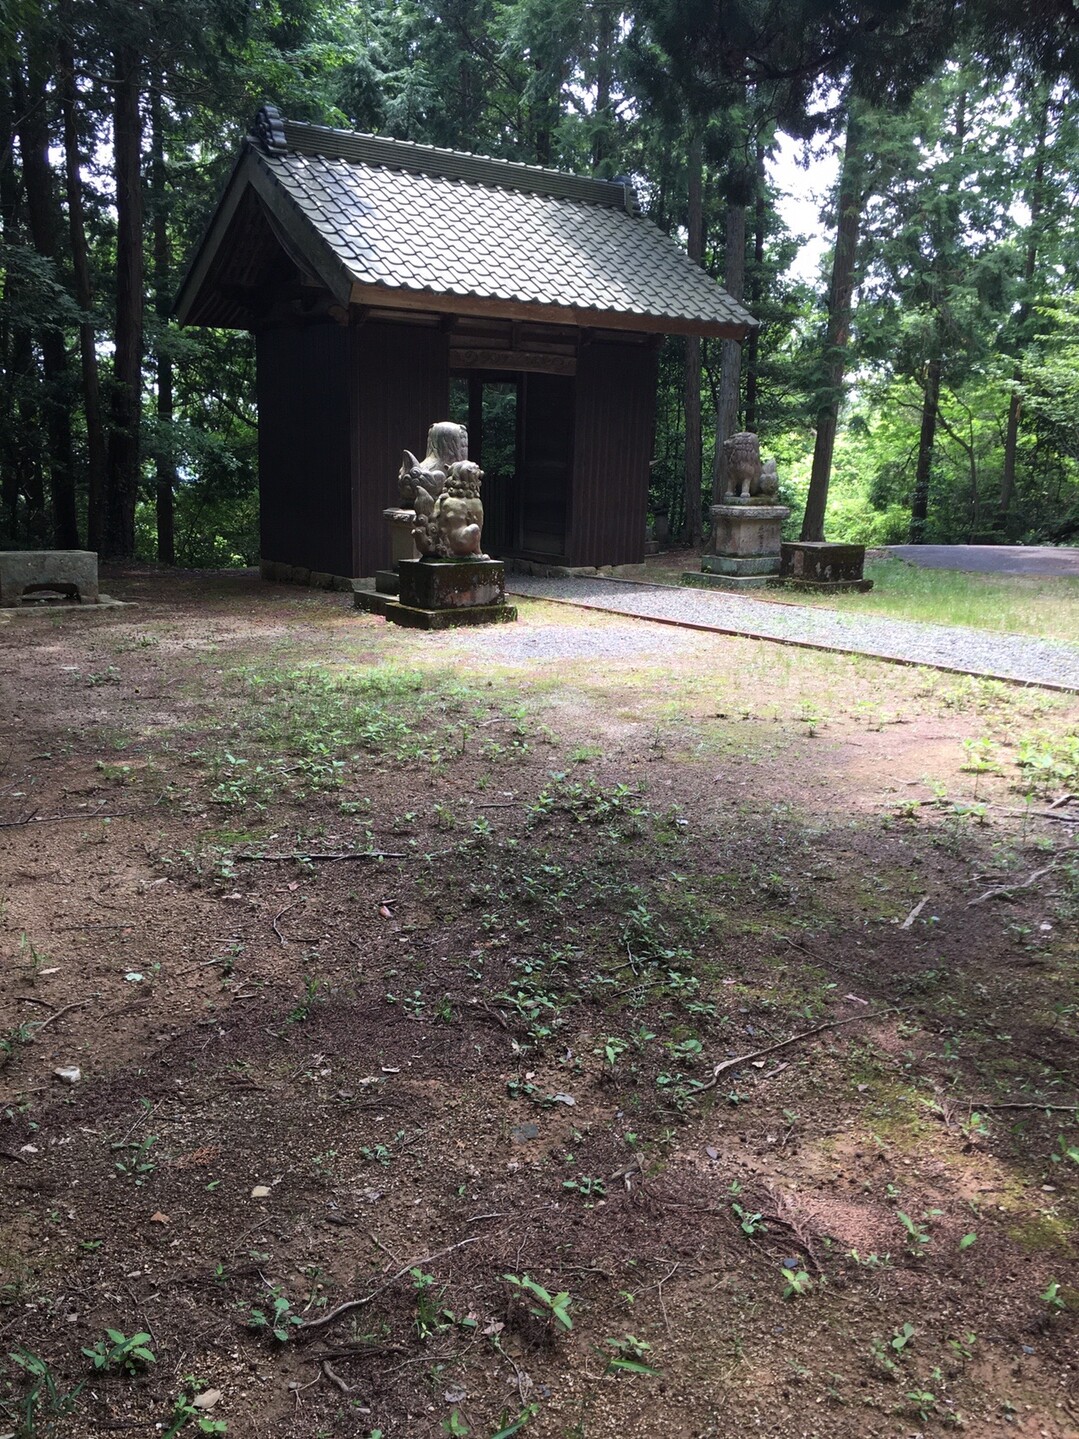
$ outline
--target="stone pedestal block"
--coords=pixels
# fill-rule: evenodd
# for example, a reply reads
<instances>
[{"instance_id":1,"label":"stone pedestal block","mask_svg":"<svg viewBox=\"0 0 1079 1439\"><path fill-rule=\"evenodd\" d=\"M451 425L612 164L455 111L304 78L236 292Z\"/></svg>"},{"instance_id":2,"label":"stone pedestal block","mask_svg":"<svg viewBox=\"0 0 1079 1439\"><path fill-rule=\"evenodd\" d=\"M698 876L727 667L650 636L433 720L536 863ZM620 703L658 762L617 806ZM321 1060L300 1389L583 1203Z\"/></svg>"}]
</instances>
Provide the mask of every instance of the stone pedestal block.
<instances>
[{"instance_id":1,"label":"stone pedestal block","mask_svg":"<svg viewBox=\"0 0 1079 1439\"><path fill-rule=\"evenodd\" d=\"M782 543L780 573L790 587L829 591L858 590L864 592L872 588L872 582L864 579L865 546L855 544L799 541Z\"/></svg>"},{"instance_id":2,"label":"stone pedestal block","mask_svg":"<svg viewBox=\"0 0 1079 1439\"><path fill-rule=\"evenodd\" d=\"M713 530L711 548L702 558L702 570L707 573L741 578L770 576L779 573L782 524L790 513L788 507L749 501L738 502L729 498L725 503L711 507Z\"/></svg>"},{"instance_id":3,"label":"stone pedestal block","mask_svg":"<svg viewBox=\"0 0 1079 1439\"><path fill-rule=\"evenodd\" d=\"M402 559L399 566L399 600L384 602L381 610L388 620L413 627L435 629L458 625L493 623L516 619L516 608L505 604L504 563L496 560L442 559L426 557L419 560Z\"/></svg>"},{"instance_id":4,"label":"stone pedestal block","mask_svg":"<svg viewBox=\"0 0 1079 1439\"><path fill-rule=\"evenodd\" d=\"M449 560L425 558L420 560L402 560L399 567L399 596L401 604L426 609L467 608L505 603L504 563L496 560Z\"/></svg>"},{"instance_id":5,"label":"stone pedestal block","mask_svg":"<svg viewBox=\"0 0 1079 1439\"><path fill-rule=\"evenodd\" d=\"M391 568L396 572L402 560L411 560L419 557L412 531L416 523L415 510L392 507L384 510L383 514L389 526L391 542Z\"/></svg>"},{"instance_id":6,"label":"stone pedestal block","mask_svg":"<svg viewBox=\"0 0 1079 1439\"><path fill-rule=\"evenodd\" d=\"M85 604L99 603L98 570L97 552L76 550L44 550L39 551L0 551L0 607L17 607L22 604L24 594L44 591L56 593Z\"/></svg>"}]
</instances>

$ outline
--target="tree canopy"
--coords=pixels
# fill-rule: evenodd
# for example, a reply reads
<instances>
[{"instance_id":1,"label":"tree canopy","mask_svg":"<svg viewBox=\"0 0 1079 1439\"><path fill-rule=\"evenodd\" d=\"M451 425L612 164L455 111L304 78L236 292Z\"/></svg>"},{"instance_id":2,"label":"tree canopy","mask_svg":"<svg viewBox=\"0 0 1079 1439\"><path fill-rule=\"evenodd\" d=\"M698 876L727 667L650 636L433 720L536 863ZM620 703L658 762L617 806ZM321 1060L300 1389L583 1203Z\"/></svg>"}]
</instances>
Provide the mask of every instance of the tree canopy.
<instances>
[{"instance_id":1,"label":"tree canopy","mask_svg":"<svg viewBox=\"0 0 1079 1439\"><path fill-rule=\"evenodd\" d=\"M819 0L643 0L625 7L610 0L196 0L182 7L155 0L12 0L0 10L0 545L90 544L106 553L194 565L251 563L258 555L253 350L246 334L175 329L170 300L254 112L267 97L293 117L636 182L646 210L762 320L762 332L741 349L731 342L667 340L662 355L652 506L678 536L698 538L716 482L718 442L741 425L758 430L808 533L867 540L1007 538L1079 540L1079 330L1075 186L1079 149L1072 94L1079 71L1079 22L1070 0L1035 0L1020 10L999 0L876 0L836 5ZM780 133L844 160L820 219L834 246L815 282L793 281L788 268L801 242L781 221L772 158Z\"/></svg>"}]
</instances>

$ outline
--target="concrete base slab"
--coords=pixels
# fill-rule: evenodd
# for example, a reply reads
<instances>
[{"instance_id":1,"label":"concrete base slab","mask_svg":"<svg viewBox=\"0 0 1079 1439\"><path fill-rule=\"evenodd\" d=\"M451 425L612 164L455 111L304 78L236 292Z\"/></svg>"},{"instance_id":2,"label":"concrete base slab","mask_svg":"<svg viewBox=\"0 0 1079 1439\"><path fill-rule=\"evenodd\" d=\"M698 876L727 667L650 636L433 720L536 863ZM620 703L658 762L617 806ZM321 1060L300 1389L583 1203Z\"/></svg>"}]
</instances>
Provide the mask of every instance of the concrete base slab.
<instances>
[{"instance_id":1,"label":"concrete base slab","mask_svg":"<svg viewBox=\"0 0 1079 1439\"><path fill-rule=\"evenodd\" d=\"M716 589L731 592L751 591L774 587L778 582L778 576L774 574L740 576L692 571L683 573L681 583L688 587Z\"/></svg>"},{"instance_id":2,"label":"concrete base slab","mask_svg":"<svg viewBox=\"0 0 1079 1439\"><path fill-rule=\"evenodd\" d=\"M95 614L106 609L137 607L136 602L121 601L99 592L97 600L92 603L73 603L64 599L31 601L18 606L0 607L0 624L11 620L22 620L42 615L70 617Z\"/></svg>"},{"instance_id":3,"label":"concrete base slab","mask_svg":"<svg viewBox=\"0 0 1079 1439\"><path fill-rule=\"evenodd\" d=\"M780 563L778 555L751 556L747 557L716 554L703 554L701 561L702 571L712 574L734 577L767 576L778 575L780 571Z\"/></svg>"},{"instance_id":4,"label":"concrete base slab","mask_svg":"<svg viewBox=\"0 0 1079 1439\"><path fill-rule=\"evenodd\" d=\"M408 627L432 631L458 627L511 622L517 619L517 607L505 603L488 605L438 609L421 609L388 599L383 612L387 621Z\"/></svg>"},{"instance_id":5,"label":"concrete base slab","mask_svg":"<svg viewBox=\"0 0 1079 1439\"><path fill-rule=\"evenodd\" d=\"M866 579L825 581L821 580L801 580L791 576L781 575L776 582L784 588L796 591L826 594L850 592L866 593L873 589L874 581Z\"/></svg>"},{"instance_id":6,"label":"concrete base slab","mask_svg":"<svg viewBox=\"0 0 1079 1439\"><path fill-rule=\"evenodd\" d=\"M354 608L363 611L381 615L385 615L387 604L396 599L394 595L378 591L370 583L359 581L353 581L353 600Z\"/></svg>"}]
</instances>

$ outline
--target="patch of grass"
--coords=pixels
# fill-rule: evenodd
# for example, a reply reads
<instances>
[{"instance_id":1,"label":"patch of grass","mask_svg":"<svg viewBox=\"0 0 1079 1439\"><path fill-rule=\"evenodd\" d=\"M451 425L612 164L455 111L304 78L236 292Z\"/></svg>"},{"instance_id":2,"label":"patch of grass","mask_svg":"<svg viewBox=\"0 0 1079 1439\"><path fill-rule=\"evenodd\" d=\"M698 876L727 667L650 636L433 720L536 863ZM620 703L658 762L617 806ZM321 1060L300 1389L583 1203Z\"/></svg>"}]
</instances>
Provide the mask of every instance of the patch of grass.
<instances>
[{"instance_id":1,"label":"patch of grass","mask_svg":"<svg viewBox=\"0 0 1079 1439\"><path fill-rule=\"evenodd\" d=\"M855 614L870 614L938 624L967 626L999 632L1021 633L1073 641L1079 632L1079 578L980 574L958 571L923 569L892 556L866 561L865 574L875 585L868 594L835 594L794 593L778 589L763 597ZM681 571L648 566L645 571L650 582L679 584Z\"/></svg>"}]
</instances>

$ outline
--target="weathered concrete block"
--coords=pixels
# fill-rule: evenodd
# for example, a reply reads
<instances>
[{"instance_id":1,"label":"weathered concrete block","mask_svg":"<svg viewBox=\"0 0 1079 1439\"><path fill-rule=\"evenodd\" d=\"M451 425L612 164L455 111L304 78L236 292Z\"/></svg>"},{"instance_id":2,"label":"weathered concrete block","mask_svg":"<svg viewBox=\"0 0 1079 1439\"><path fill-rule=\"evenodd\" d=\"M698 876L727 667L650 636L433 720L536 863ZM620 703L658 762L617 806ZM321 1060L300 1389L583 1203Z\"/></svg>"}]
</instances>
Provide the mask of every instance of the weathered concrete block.
<instances>
[{"instance_id":1,"label":"weathered concrete block","mask_svg":"<svg viewBox=\"0 0 1079 1439\"><path fill-rule=\"evenodd\" d=\"M781 544L781 574L792 579L815 583L861 582L864 574L865 546L858 544L798 541Z\"/></svg>"},{"instance_id":2,"label":"weathered concrete block","mask_svg":"<svg viewBox=\"0 0 1079 1439\"><path fill-rule=\"evenodd\" d=\"M377 591L369 582L352 581L353 607L359 610L377 614L385 615L387 604L394 600L394 596L386 593Z\"/></svg>"},{"instance_id":3,"label":"weathered concrete block","mask_svg":"<svg viewBox=\"0 0 1079 1439\"><path fill-rule=\"evenodd\" d=\"M98 557L96 552L76 550L43 550L39 551L0 551L0 607L19 607L26 592L54 591L83 603L96 604L99 599L98 576Z\"/></svg>"},{"instance_id":4,"label":"weathered concrete block","mask_svg":"<svg viewBox=\"0 0 1079 1439\"><path fill-rule=\"evenodd\" d=\"M427 610L462 609L503 604L505 599L504 564L496 560L451 560L423 559L401 561L399 568L399 595L402 606Z\"/></svg>"}]
</instances>

